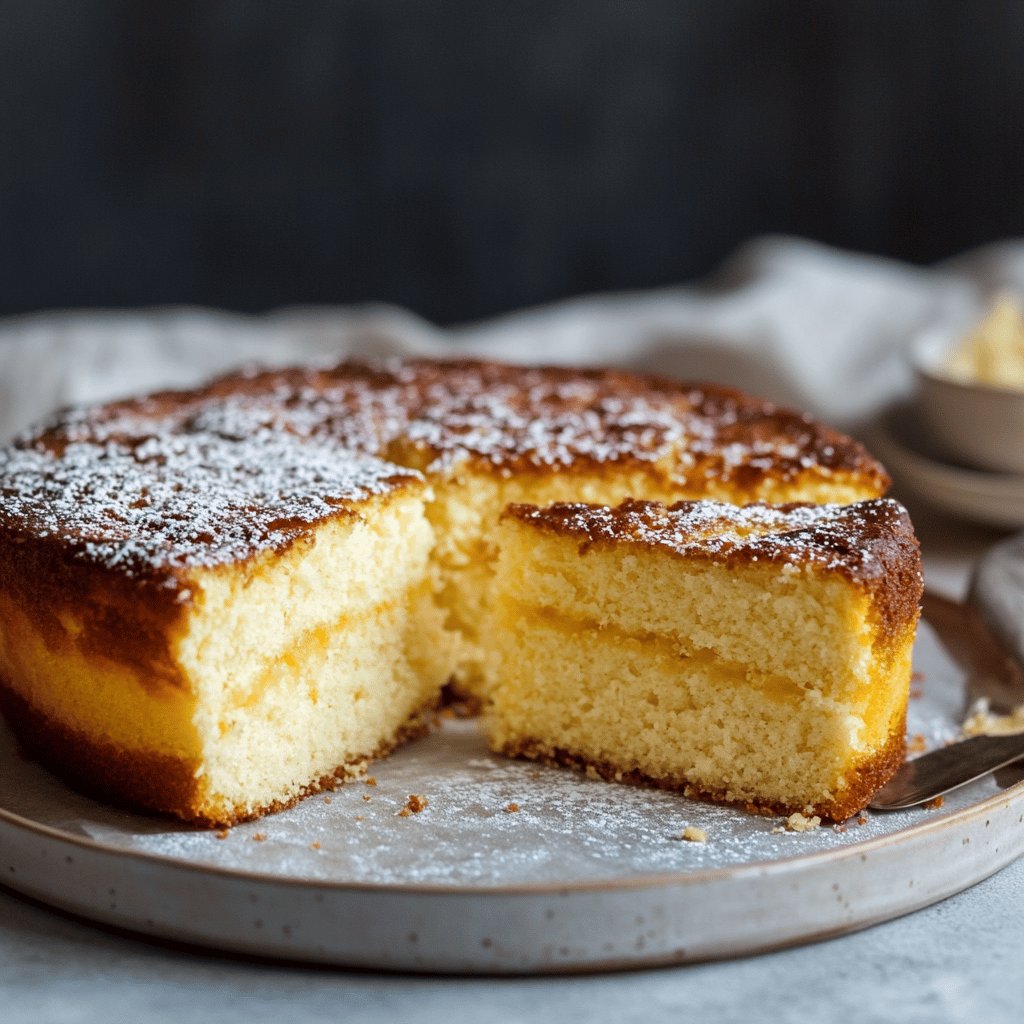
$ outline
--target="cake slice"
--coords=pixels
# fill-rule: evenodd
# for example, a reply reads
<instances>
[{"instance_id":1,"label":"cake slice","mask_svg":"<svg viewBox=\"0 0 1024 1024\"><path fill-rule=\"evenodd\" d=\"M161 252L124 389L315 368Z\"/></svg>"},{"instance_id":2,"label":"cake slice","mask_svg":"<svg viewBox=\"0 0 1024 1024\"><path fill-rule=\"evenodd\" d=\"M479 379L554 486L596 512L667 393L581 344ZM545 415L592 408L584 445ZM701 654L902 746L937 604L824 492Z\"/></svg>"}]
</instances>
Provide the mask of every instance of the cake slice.
<instances>
[{"instance_id":1,"label":"cake slice","mask_svg":"<svg viewBox=\"0 0 1024 1024\"><path fill-rule=\"evenodd\" d=\"M283 807L361 768L421 725L453 668L451 647L431 595L433 531L423 511L430 490L419 473L294 438L267 434L232 441L200 435L63 444L56 453L42 445L0 453L4 477L18 480L18 490L2 492L0 534L7 549L18 553L0 566L0 704L27 750L87 791L130 805L209 825L226 825Z\"/></svg>"},{"instance_id":2,"label":"cake slice","mask_svg":"<svg viewBox=\"0 0 1024 1024\"><path fill-rule=\"evenodd\" d=\"M775 813L804 812L840 821L859 810L902 762L912 646L922 590L919 551L908 516L898 503L884 498L845 506L804 504L735 506L709 501L663 504L630 500L614 508L577 504L509 507L501 521L491 637L489 739L498 752L595 770L606 779L647 782L705 799L732 802Z\"/></svg>"}]
</instances>

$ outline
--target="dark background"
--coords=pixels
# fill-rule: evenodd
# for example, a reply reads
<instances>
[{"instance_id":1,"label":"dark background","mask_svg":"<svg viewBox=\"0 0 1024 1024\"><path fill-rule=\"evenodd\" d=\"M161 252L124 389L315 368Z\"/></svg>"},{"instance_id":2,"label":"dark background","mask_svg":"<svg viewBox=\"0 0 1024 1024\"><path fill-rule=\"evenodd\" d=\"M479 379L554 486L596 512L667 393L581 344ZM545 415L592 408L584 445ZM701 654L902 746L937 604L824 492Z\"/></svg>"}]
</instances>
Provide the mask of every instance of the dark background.
<instances>
[{"instance_id":1,"label":"dark background","mask_svg":"<svg viewBox=\"0 0 1024 1024\"><path fill-rule=\"evenodd\" d=\"M437 0L99 2L95 0L0 0L0 315L50 307L191 302L255 311L293 302L393 301L444 324L577 293L668 284L705 273L742 240L762 232L788 232L917 261L933 261L979 243L1024 232L1024 3L989 0L845 0L653 0L608 2Z\"/></svg>"}]
</instances>

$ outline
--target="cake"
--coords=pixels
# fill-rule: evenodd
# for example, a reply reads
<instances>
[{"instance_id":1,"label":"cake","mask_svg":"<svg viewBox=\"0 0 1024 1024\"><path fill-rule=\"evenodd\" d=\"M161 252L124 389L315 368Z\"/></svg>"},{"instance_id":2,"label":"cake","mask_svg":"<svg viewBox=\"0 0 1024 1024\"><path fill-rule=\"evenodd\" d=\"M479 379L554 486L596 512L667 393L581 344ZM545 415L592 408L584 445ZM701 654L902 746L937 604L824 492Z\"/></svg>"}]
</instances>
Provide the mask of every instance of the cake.
<instances>
[{"instance_id":1,"label":"cake","mask_svg":"<svg viewBox=\"0 0 1024 1024\"><path fill-rule=\"evenodd\" d=\"M78 785L124 803L207 824L227 825L284 806L341 778L418 729L448 679L461 694L487 702L488 621L497 549L497 520L508 504L577 501L611 505L626 499L851 502L884 494L889 478L860 444L822 424L729 389L611 371L513 367L492 362L409 360L237 372L200 388L63 411L0 451L0 703L24 747Z\"/></svg>"},{"instance_id":2,"label":"cake","mask_svg":"<svg viewBox=\"0 0 1024 1024\"><path fill-rule=\"evenodd\" d=\"M27 528L8 535L0 603L0 660L4 710L21 741L66 775L84 780L102 795L208 824L228 823L279 808L366 762L421 727L451 669L442 616L432 598L431 551L434 537L423 510L430 491L422 476L367 457L354 457L286 436L258 435L227 447L186 435L87 452L84 475L74 445L59 459L32 447L7 454L8 479L36 482L28 496L5 495L5 518L18 517Z\"/></svg>"},{"instance_id":3,"label":"cake","mask_svg":"<svg viewBox=\"0 0 1024 1024\"><path fill-rule=\"evenodd\" d=\"M587 505L513 506L503 514L498 534L501 552L493 595L490 705L486 728L493 748L508 754L588 768L609 779L647 782L705 799L732 802L770 813L805 813L841 821L860 809L902 762L913 642L922 590L919 550L907 514L896 501L881 499L849 504L730 505L706 500L665 505L631 499L614 508Z\"/></svg>"}]
</instances>

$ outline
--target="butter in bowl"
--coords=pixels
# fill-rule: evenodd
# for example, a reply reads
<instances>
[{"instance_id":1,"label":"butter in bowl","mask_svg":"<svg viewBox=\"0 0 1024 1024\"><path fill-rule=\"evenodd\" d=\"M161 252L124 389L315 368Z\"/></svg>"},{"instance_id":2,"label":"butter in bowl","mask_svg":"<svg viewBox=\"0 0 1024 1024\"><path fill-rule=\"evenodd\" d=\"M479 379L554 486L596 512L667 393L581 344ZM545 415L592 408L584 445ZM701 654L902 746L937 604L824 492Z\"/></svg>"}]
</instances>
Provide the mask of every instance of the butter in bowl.
<instances>
[{"instance_id":1,"label":"butter in bowl","mask_svg":"<svg viewBox=\"0 0 1024 1024\"><path fill-rule=\"evenodd\" d=\"M937 447L951 460L970 467L1001 473L1024 474L1024 313L1020 300L1009 294L999 295L984 318L965 336L954 341L934 334L921 339L914 351L920 414Z\"/></svg>"}]
</instances>

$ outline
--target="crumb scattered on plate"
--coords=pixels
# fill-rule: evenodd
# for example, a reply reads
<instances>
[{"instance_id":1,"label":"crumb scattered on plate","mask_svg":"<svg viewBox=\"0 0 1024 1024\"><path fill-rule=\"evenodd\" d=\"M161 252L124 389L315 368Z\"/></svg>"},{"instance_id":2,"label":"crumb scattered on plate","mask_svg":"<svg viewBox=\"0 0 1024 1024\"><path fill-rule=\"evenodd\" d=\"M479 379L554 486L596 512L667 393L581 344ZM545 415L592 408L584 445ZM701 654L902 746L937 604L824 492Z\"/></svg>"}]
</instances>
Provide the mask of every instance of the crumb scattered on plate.
<instances>
[{"instance_id":1,"label":"crumb scattered on plate","mask_svg":"<svg viewBox=\"0 0 1024 1024\"><path fill-rule=\"evenodd\" d=\"M427 797L416 794L409 794L408 799L403 808L399 811L397 816L402 817L407 817L413 814L419 814L429 806L429 801Z\"/></svg>"},{"instance_id":2,"label":"crumb scattered on plate","mask_svg":"<svg viewBox=\"0 0 1024 1024\"><path fill-rule=\"evenodd\" d=\"M1001 715L992 712L989 701L985 698L981 698L972 705L962 727L964 735L970 737L982 735L1007 735L1024 732L1024 704L1013 709L1009 714Z\"/></svg>"},{"instance_id":3,"label":"crumb scattered on plate","mask_svg":"<svg viewBox=\"0 0 1024 1024\"><path fill-rule=\"evenodd\" d=\"M517 813L520 809L519 805L514 802L509 802L504 808L505 813Z\"/></svg>"},{"instance_id":4,"label":"crumb scattered on plate","mask_svg":"<svg viewBox=\"0 0 1024 1024\"><path fill-rule=\"evenodd\" d=\"M694 826L686 826L683 830L680 837L684 842L706 843L708 836L704 829Z\"/></svg>"},{"instance_id":5,"label":"crumb scattered on plate","mask_svg":"<svg viewBox=\"0 0 1024 1024\"><path fill-rule=\"evenodd\" d=\"M800 812L793 812L786 820L783 824L772 829L772 833L792 832L796 832L800 833L810 831L818 828L821 823L821 818L817 815L813 815L809 817Z\"/></svg>"}]
</instances>

